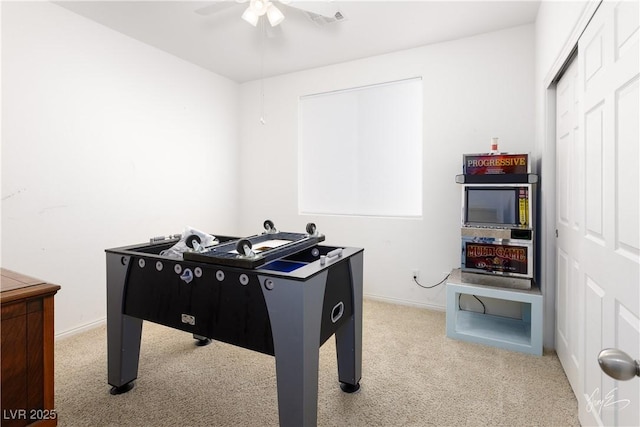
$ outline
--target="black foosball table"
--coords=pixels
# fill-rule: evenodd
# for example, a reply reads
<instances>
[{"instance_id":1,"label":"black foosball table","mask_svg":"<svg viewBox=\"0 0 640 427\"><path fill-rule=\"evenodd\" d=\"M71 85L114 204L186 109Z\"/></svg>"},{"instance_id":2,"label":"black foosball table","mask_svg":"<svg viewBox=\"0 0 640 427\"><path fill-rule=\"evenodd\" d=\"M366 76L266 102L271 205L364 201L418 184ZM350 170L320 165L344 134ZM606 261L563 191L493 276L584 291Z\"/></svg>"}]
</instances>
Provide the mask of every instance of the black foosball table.
<instances>
[{"instance_id":1,"label":"black foosball table","mask_svg":"<svg viewBox=\"0 0 640 427\"><path fill-rule=\"evenodd\" d=\"M324 236L318 233L314 224L308 224L305 233L279 232L268 219L261 234L244 238L217 235L213 244L205 245L197 234L154 238L150 242L106 250L107 272L107 310L108 378L112 395L130 391L138 375L141 336L143 319L191 333L197 345L207 345L212 339L275 356L280 426L315 426L317 422L319 347L335 334L338 369L338 380L343 391L350 393L358 390L361 377L363 248L323 246ZM177 257L167 250L182 242L190 248Z\"/></svg>"}]
</instances>

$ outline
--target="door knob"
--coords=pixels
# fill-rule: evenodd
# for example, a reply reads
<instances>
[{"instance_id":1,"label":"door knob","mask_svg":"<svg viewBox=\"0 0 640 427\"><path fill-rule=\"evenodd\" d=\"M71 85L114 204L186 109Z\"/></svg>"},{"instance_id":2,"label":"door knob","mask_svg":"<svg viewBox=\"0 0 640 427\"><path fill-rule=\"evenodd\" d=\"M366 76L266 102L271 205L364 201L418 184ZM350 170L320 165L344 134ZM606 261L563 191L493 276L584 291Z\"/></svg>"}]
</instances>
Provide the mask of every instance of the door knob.
<instances>
[{"instance_id":1,"label":"door knob","mask_svg":"<svg viewBox=\"0 0 640 427\"><path fill-rule=\"evenodd\" d=\"M618 349L607 348L601 351L598 356L598 361L602 371L612 378L619 380L630 380L636 376L640 376L640 361L634 360L626 353Z\"/></svg>"}]
</instances>

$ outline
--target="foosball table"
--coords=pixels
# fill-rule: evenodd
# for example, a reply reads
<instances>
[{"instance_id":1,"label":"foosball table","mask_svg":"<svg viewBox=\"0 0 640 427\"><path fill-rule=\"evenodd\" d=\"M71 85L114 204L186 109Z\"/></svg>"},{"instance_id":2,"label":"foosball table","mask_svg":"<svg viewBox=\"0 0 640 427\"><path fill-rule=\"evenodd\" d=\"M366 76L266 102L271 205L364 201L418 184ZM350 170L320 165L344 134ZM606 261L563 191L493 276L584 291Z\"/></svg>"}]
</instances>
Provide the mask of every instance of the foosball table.
<instances>
[{"instance_id":1,"label":"foosball table","mask_svg":"<svg viewBox=\"0 0 640 427\"><path fill-rule=\"evenodd\" d=\"M303 233L281 232L267 219L263 233L248 237L216 236L212 245L196 233L154 238L145 243L106 250L107 274L107 310L108 378L112 395L130 391L137 380L143 319L190 333L198 346L215 340L275 356L279 419L281 426L313 426L317 424L319 347L331 337L335 336L338 365L338 380L343 391L350 393L358 390L361 377L363 249L322 245L325 238L311 222ZM167 255L179 242L189 248L179 256Z\"/></svg>"}]
</instances>

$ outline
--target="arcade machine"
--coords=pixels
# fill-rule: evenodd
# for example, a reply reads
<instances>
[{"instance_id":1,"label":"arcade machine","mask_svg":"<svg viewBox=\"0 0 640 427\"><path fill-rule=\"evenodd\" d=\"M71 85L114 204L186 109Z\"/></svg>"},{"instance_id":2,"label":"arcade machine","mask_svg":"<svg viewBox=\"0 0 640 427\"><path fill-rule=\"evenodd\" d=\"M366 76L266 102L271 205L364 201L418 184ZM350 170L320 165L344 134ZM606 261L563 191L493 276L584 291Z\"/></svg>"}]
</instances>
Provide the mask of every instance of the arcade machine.
<instances>
[{"instance_id":1,"label":"arcade machine","mask_svg":"<svg viewBox=\"0 0 640 427\"><path fill-rule=\"evenodd\" d=\"M452 271L447 281L447 306L446 313L447 337L537 355L542 355L542 295L534 280L535 256L535 188L539 177L532 173L529 156L524 154L498 153L495 138L491 153L463 155L463 174L456 176L456 182L462 185L461 222L461 267ZM482 303L482 311L466 310L461 307L460 300L463 295L473 296Z\"/></svg>"},{"instance_id":2,"label":"arcade machine","mask_svg":"<svg viewBox=\"0 0 640 427\"><path fill-rule=\"evenodd\" d=\"M320 245L325 239L311 222L304 233L279 232L268 219L263 233L248 237L213 236L188 228L183 235L153 238L150 242L106 250L107 272L107 310L108 378L112 394L126 393L132 388L137 377L143 319L193 334L198 344L205 345L213 339L274 356L276 366L279 418L281 426L313 426L317 424L317 402L319 347L335 334L338 363L338 378L343 391L350 393L358 390L361 376L363 249Z\"/></svg>"},{"instance_id":3,"label":"arcade machine","mask_svg":"<svg viewBox=\"0 0 640 427\"><path fill-rule=\"evenodd\" d=\"M534 278L535 242L535 210L537 174L532 174L528 154L489 153L485 154L463 154L463 175L456 175L456 182L462 184L461 223L461 271L463 280L480 284L522 289L530 289Z\"/></svg>"}]
</instances>

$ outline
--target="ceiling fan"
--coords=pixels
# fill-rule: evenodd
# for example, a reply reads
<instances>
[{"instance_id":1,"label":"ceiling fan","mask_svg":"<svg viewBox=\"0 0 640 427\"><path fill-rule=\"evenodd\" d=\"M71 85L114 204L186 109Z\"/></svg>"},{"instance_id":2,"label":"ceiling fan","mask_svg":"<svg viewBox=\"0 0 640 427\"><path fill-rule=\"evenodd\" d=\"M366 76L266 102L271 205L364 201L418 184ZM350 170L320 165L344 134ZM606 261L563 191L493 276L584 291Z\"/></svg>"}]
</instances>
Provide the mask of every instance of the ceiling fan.
<instances>
[{"instance_id":1,"label":"ceiling fan","mask_svg":"<svg viewBox=\"0 0 640 427\"><path fill-rule=\"evenodd\" d=\"M195 13L202 15L212 15L230 7L236 7L238 4L249 3L241 16L245 21L256 27L262 15L266 17L273 28L278 25L286 18L279 7L286 9L291 9L300 11L313 22L320 26L339 21L344 20L344 16L333 2L329 1L314 2L302 1L298 1L291 5L292 0L240 0L230 1L220 0L208 5L195 10Z\"/></svg>"}]
</instances>

